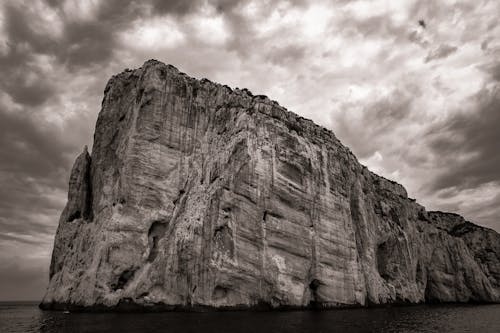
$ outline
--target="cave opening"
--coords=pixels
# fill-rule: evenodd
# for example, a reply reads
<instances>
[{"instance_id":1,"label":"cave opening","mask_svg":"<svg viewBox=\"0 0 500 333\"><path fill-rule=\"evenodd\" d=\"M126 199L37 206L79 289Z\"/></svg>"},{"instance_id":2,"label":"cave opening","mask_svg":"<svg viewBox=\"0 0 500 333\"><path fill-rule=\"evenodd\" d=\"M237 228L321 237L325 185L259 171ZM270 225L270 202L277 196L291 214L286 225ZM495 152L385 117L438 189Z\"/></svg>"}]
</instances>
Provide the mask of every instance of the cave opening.
<instances>
[{"instance_id":1,"label":"cave opening","mask_svg":"<svg viewBox=\"0 0 500 333\"><path fill-rule=\"evenodd\" d=\"M164 235L166 231L167 224L163 221L156 221L152 223L148 233L148 240L150 251L147 261L151 262L155 260L158 254L159 250L158 246L159 242Z\"/></svg>"},{"instance_id":2,"label":"cave opening","mask_svg":"<svg viewBox=\"0 0 500 333\"><path fill-rule=\"evenodd\" d=\"M320 304L320 299L318 294L318 290L322 282L317 279L313 279L309 284L309 288L311 293L311 298L309 304L309 306L314 308L319 306Z\"/></svg>"},{"instance_id":3,"label":"cave opening","mask_svg":"<svg viewBox=\"0 0 500 333\"><path fill-rule=\"evenodd\" d=\"M136 269L132 268L133 269L127 269L122 272L118 278L116 282L112 287L113 290L116 291L120 289L124 289L124 288L127 284L133 277L135 273Z\"/></svg>"}]
</instances>

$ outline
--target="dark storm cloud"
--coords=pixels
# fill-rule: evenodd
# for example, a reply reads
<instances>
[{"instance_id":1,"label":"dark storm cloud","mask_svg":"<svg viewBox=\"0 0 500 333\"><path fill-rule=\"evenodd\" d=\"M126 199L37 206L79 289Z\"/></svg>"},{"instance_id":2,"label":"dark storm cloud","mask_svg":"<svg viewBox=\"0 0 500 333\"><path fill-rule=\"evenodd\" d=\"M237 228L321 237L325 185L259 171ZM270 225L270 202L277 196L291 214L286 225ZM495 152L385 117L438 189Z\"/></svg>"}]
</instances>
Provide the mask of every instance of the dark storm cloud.
<instances>
[{"instance_id":1,"label":"dark storm cloud","mask_svg":"<svg viewBox=\"0 0 500 333\"><path fill-rule=\"evenodd\" d=\"M193 1L176 0L172 1L162 1L158 0L125 2L118 0L100 2L95 15L85 20L76 20L63 14L62 1L47 1L47 3L59 13L62 23L62 36L56 37L44 35L33 28L31 22L39 13L30 12L28 5L5 5L6 29L9 47L9 53L0 59L0 64L4 63L3 71L7 71L17 65L25 64L33 54L43 54L55 56L60 64L65 64L72 68L79 68L92 65L108 63L113 57L113 53L118 46L118 38L117 33L123 32L133 24L135 20L149 18L160 15L167 15L181 18L192 13L199 12L204 5L208 5L227 17L229 21L233 22L233 26L243 25L244 18L236 9L243 1L214 0L204 1L199 0ZM30 48L29 52L20 49L20 45L26 45ZM47 90L45 96L54 91ZM237 29L240 33L242 29Z\"/></svg>"},{"instance_id":2,"label":"dark storm cloud","mask_svg":"<svg viewBox=\"0 0 500 333\"><path fill-rule=\"evenodd\" d=\"M36 106L42 104L53 96L56 91L54 87L50 83L46 83L41 77L37 77L33 82L26 82L26 78L19 75L13 75L7 79L3 85L4 91L8 93L12 97L15 102L31 106Z\"/></svg>"},{"instance_id":3,"label":"dark storm cloud","mask_svg":"<svg viewBox=\"0 0 500 333\"><path fill-rule=\"evenodd\" d=\"M115 51L120 47L119 34L128 30L136 21L165 15L182 20L188 15L199 13L204 6L209 6L225 18L229 34L229 39L225 47L242 55L249 54L256 39L248 17L241 12L241 6L246 2L225 0L163 1L155 0L126 2L118 0L103 1L98 5L95 13L88 18L82 20L74 18L63 9L63 1L45 1L57 14L61 24L61 35L52 36L43 31L37 30L33 24L38 18L39 13L35 12L28 4L5 4L4 9L6 19L5 28L9 52L0 56L0 68L6 79L2 80L2 88L18 103L34 106L41 105L54 96L57 92L53 85L43 72L37 66L36 55L55 57L54 64L61 66L66 66L73 72L93 66L108 66L113 59ZM303 51L301 46L290 46L286 48L274 47L269 53L269 60L276 63L278 56L282 55L288 59L294 59L300 56ZM265 2L259 10L265 15L272 13L273 5ZM304 1L290 1L291 6L304 6ZM186 36L193 42L193 36Z\"/></svg>"},{"instance_id":4,"label":"dark storm cloud","mask_svg":"<svg viewBox=\"0 0 500 333\"><path fill-rule=\"evenodd\" d=\"M498 127L500 123L500 85L490 89L484 88L474 96L473 100L476 104L476 109L454 115L443 124L435 127L429 135L434 138L431 142L431 147L435 154L441 156L448 167L445 173L436 178L433 186L434 190L444 189L454 187L461 189L470 189L491 182L500 182L500 156L499 152L500 132Z\"/></svg>"},{"instance_id":5,"label":"dark storm cloud","mask_svg":"<svg viewBox=\"0 0 500 333\"><path fill-rule=\"evenodd\" d=\"M39 35L31 29L26 19L20 10L10 6L6 6L5 11L6 20L4 25L8 38L8 42L9 50L7 54L0 56L0 70L2 73L2 79L0 82L0 87L12 97L15 102L32 106L42 104L54 94L55 90L51 83L45 81L38 69L28 62L33 58L31 53L34 50L47 50L47 46L51 41L44 41L43 36Z\"/></svg>"},{"instance_id":6,"label":"dark storm cloud","mask_svg":"<svg viewBox=\"0 0 500 333\"><path fill-rule=\"evenodd\" d=\"M19 174L30 175L39 178L44 178L56 176L67 167L68 163L67 153L74 151L75 147L62 138L62 134L61 130L54 126L50 126L41 121L37 122L36 117L27 113L15 111L13 112L0 109L0 158L2 161L1 172L15 172ZM32 163L35 159L38 163Z\"/></svg>"},{"instance_id":7,"label":"dark storm cloud","mask_svg":"<svg viewBox=\"0 0 500 333\"><path fill-rule=\"evenodd\" d=\"M91 23L86 22L84 23L79 23L67 24L65 28L65 51L58 54L61 62L66 63L73 67L82 67L107 62L112 56L115 40L111 28L105 22Z\"/></svg>"},{"instance_id":8,"label":"dark storm cloud","mask_svg":"<svg viewBox=\"0 0 500 333\"><path fill-rule=\"evenodd\" d=\"M29 55L31 51L44 53L55 47L54 40L49 38L33 28L31 23L30 15L23 6L16 6L8 4L4 6L5 20L4 26L6 31L11 52L14 50L16 56L21 58L16 59L8 56L5 58L11 61L24 61ZM21 52L17 51L19 46L24 42L32 48Z\"/></svg>"},{"instance_id":9,"label":"dark storm cloud","mask_svg":"<svg viewBox=\"0 0 500 333\"><path fill-rule=\"evenodd\" d=\"M78 68L108 62L111 58L116 45L116 32L126 28L134 19L142 14L134 2L126 3L122 1L112 0L103 2L99 7L95 16L88 20L75 20L62 13L62 2L54 1L48 3L57 10L62 24L62 36L50 36L43 32L39 32L33 27L33 23L39 14L32 11L28 5L5 5L4 11L6 19L5 25L9 48L9 52L0 59L4 72L14 69L19 70L17 66L26 64L34 55L39 54L54 56L59 64Z\"/></svg>"},{"instance_id":10,"label":"dark storm cloud","mask_svg":"<svg viewBox=\"0 0 500 333\"><path fill-rule=\"evenodd\" d=\"M97 64L105 64L111 60L117 41L116 33L130 25L134 19L141 15L141 11L134 6L134 2L127 2L112 0L110 1L103 1L97 10L97 14L90 20L80 21L64 20L63 35L57 48L54 52L58 57L62 63L66 63L71 67L82 67Z\"/></svg>"},{"instance_id":11,"label":"dark storm cloud","mask_svg":"<svg viewBox=\"0 0 500 333\"><path fill-rule=\"evenodd\" d=\"M0 55L0 70L3 76L0 83L0 87L13 98L15 102L31 106L38 106L53 98L57 91L54 85L39 66L36 56L43 55L56 58L54 62L57 66L67 66L73 71L96 65L105 65L111 61L118 42L117 33L122 32L132 25L135 19L147 16L168 13L172 15L186 15L200 8L202 1L152 1L148 4L152 7L150 15L146 9L147 2L125 2L117 0L104 1L98 6L96 14L87 20L76 20L65 14L62 7L63 1L46 1L55 10L62 24L60 36L52 36L43 31L37 30L34 24L39 18L39 13L35 12L30 5L22 3L6 3L2 8L5 19L4 26L8 48L6 53ZM225 7L231 7L223 1L213 1L214 5Z\"/></svg>"},{"instance_id":12,"label":"dark storm cloud","mask_svg":"<svg viewBox=\"0 0 500 333\"><path fill-rule=\"evenodd\" d=\"M38 115L38 111L24 108L16 108L10 109L5 105L0 105L0 176L0 181L3 185L0 189L0 233L2 238L11 233L22 235L52 235L55 229L55 224L64 203L65 192L67 188L69 171L76 154L90 135L91 128L88 129L89 115L84 113L74 115L68 118L59 126L46 121L44 117Z\"/></svg>"},{"instance_id":13,"label":"dark storm cloud","mask_svg":"<svg viewBox=\"0 0 500 333\"><path fill-rule=\"evenodd\" d=\"M71 163L67 155L73 149L51 131L31 122L29 118L0 112L0 158L1 162L0 177L2 184L0 191L0 238L8 237L9 233L34 235L49 234L54 231L54 224L47 224L47 218L56 220L61 208L61 202L52 197L53 193L62 192L67 185L67 171Z\"/></svg>"}]
</instances>

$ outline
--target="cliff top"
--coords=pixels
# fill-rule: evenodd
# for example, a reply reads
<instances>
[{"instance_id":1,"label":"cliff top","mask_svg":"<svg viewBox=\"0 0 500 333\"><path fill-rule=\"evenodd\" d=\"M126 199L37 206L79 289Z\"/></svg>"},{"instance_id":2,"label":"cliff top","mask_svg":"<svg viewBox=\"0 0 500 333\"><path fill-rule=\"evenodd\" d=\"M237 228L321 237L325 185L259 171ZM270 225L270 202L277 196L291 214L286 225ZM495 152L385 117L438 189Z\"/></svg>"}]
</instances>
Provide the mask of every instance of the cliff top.
<instances>
[{"instance_id":1,"label":"cliff top","mask_svg":"<svg viewBox=\"0 0 500 333\"><path fill-rule=\"evenodd\" d=\"M328 141L332 141L336 144L341 144L338 139L332 131L315 123L311 120L298 115L282 106L276 100L271 100L268 96L260 94L256 95L246 88L232 88L227 85L223 85L205 78L199 80L188 75L178 69L174 66L154 59L149 59L139 68L134 70L126 69L121 73L114 75L110 80L108 85L115 79L130 75L131 72L143 70L154 67L163 67L177 75L179 75L190 81L197 81L203 84L209 84L215 87L227 89L230 93L247 100L250 100L252 105L258 103L270 106L271 112L268 113L264 110L258 110L261 112L266 113L273 118L278 119L285 123L290 129L298 132L302 130L310 131ZM352 154L349 148L341 145L346 149Z\"/></svg>"}]
</instances>

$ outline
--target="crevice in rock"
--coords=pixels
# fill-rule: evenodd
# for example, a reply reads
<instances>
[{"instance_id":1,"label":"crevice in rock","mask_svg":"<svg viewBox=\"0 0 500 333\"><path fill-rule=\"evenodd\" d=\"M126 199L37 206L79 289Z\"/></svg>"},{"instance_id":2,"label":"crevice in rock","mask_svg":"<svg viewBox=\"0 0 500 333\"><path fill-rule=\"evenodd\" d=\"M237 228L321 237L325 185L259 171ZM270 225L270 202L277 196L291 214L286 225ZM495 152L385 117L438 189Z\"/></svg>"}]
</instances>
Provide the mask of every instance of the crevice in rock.
<instances>
[{"instance_id":1,"label":"crevice in rock","mask_svg":"<svg viewBox=\"0 0 500 333\"><path fill-rule=\"evenodd\" d=\"M140 87L142 88L138 89L136 97L136 103L139 103L141 100L144 93L144 87Z\"/></svg>"},{"instance_id":2,"label":"crevice in rock","mask_svg":"<svg viewBox=\"0 0 500 333\"><path fill-rule=\"evenodd\" d=\"M118 278L118 280L111 286L114 291L116 291L120 289L124 289L124 288L127 284L133 277L137 269L138 268L130 268L132 269L127 269L122 272Z\"/></svg>"},{"instance_id":3,"label":"crevice in rock","mask_svg":"<svg viewBox=\"0 0 500 333\"><path fill-rule=\"evenodd\" d=\"M166 230L167 225L165 221L156 221L152 223L148 233L148 241L150 252L147 261L152 263L156 258L158 254L158 246L159 242L164 235Z\"/></svg>"},{"instance_id":4,"label":"crevice in rock","mask_svg":"<svg viewBox=\"0 0 500 333\"><path fill-rule=\"evenodd\" d=\"M311 294L311 298L309 304L311 306L316 306L320 303L320 299L318 294L318 290L321 284L322 284L320 280L316 279L314 279L309 283L309 287Z\"/></svg>"},{"instance_id":5,"label":"crevice in rock","mask_svg":"<svg viewBox=\"0 0 500 333\"><path fill-rule=\"evenodd\" d=\"M80 210L78 210L74 212L70 215L69 216L67 220L67 222L71 222L75 220L76 219L77 219L81 218L81 214Z\"/></svg>"},{"instance_id":6,"label":"crevice in rock","mask_svg":"<svg viewBox=\"0 0 500 333\"><path fill-rule=\"evenodd\" d=\"M319 287L321 284L321 283L318 279L314 279L310 282L309 287L312 291L316 292Z\"/></svg>"},{"instance_id":7,"label":"crevice in rock","mask_svg":"<svg viewBox=\"0 0 500 333\"><path fill-rule=\"evenodd\" d=\"M304 185L303 184L304 173L301 168L301 167L287 160L282 160L278 165L278 167L279 173L294 183L299 185L300 186Z\"/></svg>"},{"instance_id":8,"label":"crevice in rock","mask_svg":"<svg viewBox=\"0 0 500 333\"><path fill-rule=\"evenodd\" d=\"M425 282L424 278L425 278L424 272L422 268L422 265L420 261L417 262L416 270L416 274L415 278L416 282L420 284L424 284Z\"/></svg>"},{"instance_id":9,"label":"crevice in rock","mask_svg":"<svg viewBox=\"0 0 500 333\"><path fill-rule=\"evenodd\" d=\"M284 217L280 214L267 210L265 210L263 214L263 216L262 221L264 222L268 221L271 216L271 218L280 219Z\"/></svg>"},{"instance_id":10,"label":"crevice in rock","mask_svg":"<svg viewBox=\"0 0 500 333\"><path fill-rule=\"evenodd\" d=\"M426 210L420 210L418 213L418 219L422 221L430 222L429 218L428 217L427 212L424 211Z\"/></svg>"},{"instance_id":11,"label":"crevice in rock","mask_svg":"<svg viewBox=\"0 0 500 333\"><path fill-rule=\"evenodd\" d=\"M223 225L215 228L213 236L214 242L216 246L220 251L229 253L231 258L234 254L234 248L233 237L231 228L227 225Z\"/></svg>"},{"instance_id":12,"label":"crevice in rock","mask_svg":"<svg viewBox=\"0 0 500 333\"><path fill-rule=\"evenodd\" d=\"M389 256L391 255L390 251L390 247L387 241L385 241L377 246L376 254L377 262L377 267L379 274L382 278L386 280L390 280L392 278L391 273L389 270Z\"/></svg>"},{"instance_id":13,"label":"crevice in rock","mask_svg":"<svg viewBox=\"0 0 500 333\"><path fill-rule=\"evenodd\" d=\"M474 226L472 223L468 222L464 222L453 227L448 233L453 236L458 237L460 237L466 234L475 230Z\"/></svg>"},{"instance_id":14,"label":"crevice in rock","mask_svg":"<svg viewBox=\"0 0 500 333\"><path fill-rule=\"evenodd\" d=\"M218 285L214 288L213 293L213 298L216 300L220 300L226 297L228 293L228 288Z\"/></svg>"},{"instance_id":15,"label":"crevice in rock","mask_svg":"<svg viewBox=\"0 0 500 333\"><path fill-rule=\"evenodd\" d=\"M402 223L397 211L395 208L391 208L389 212L390 217L392 221L396 224L400 226L402 226Z\"/></svg>"},{"instance_id":16,"label":"crevice in rock","mask_svg":"<svg viewBox=\"0 0 500 333\"><path fill-rule=\"evenodd\" d=\"M438 300L437 299L433 294L432 281L429 276L428 276L426 281L424 293L425 301L430 303L434 303Z\"/></svg>"},{"instance_id":17,"label":"crevice in rock","mask_svg":"<svg viewBox=\"0 0 500 333\"><path fill-rule=\"evenodd\" d=\"M218 176L215 172L212 176L211 174L210 183L211 184L216 181L219 177L219 174Z\"/></svg>"},{"instance_id":18,"label":"crevice in rock","mask_svg":"<svg viewBox=\"0 0 500 333\"><path fill-rule=\"evenodd\" d=\"M83 218L89 222L93 222L93 189L91 173L91 158L92 157L88 156L88 164L87 169L85 173L85 181L87 185L87 191L85 197L84 207Z\"/></svg>"},{"instance_id":19,"label":"crevice in rock","mask_svg":"<svg viewBox=\"0 0 500 333\"><path fill-rule=\"evenodd\" d=\"M233 149L228 159L228 163L232 163L233 162L237 163L243 160L244 160L244 155L248 153L247 139L243 139L234 145Z\"/></svg>"},{"instance_id":20,"label":"crevice in rock","mask_svg":"<svg viewBox=\"0 0 500 333\"><path fill-rule=\"evenodd\" d=\"M185 190L181 189L180 191L179 189L179 192L177 196L173 201L173 204L176 205L177 205L178 202L185 193Z\"/></svg>"},{"instance_id":21,"label":"crevice in rock","mask_svg":"<svg viewBox=\"0 0 500 333\"><path fill-rule=\"evenodd\" d=\"M123 197L118 200L112 203L113 208L114 207L118 204L123 205L127 202L126 201Z\"/></svg>"},{"instance_id":22,"label":"crevice in rock","mask_svg":"<svg viewBox=\"0 0 500 333\"><path fill-rule=\"evenodd\" d=\"M221 233L225 232L226 228L229 228L225 225L217 227L214 230L214 237L215 237Z\"/></svg>"}]
</instances>

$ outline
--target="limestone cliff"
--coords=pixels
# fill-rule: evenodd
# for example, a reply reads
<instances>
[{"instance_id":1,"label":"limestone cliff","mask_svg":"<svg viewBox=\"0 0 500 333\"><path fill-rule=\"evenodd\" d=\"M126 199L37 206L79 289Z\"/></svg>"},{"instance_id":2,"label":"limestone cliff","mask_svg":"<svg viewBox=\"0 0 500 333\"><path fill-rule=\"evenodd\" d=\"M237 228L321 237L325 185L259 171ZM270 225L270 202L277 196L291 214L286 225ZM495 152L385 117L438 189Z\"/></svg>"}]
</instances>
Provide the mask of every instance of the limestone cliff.
<instances>
[{"instance_id":1,"label":"limestone cliff","mask_svg":"<svg viewBox=\"0 0 500 333\"><path fill-rule=\"evenodd\" d=\"M209 81L190 78L172 66L151 60L137 70L128 70L113 77L107 85L96 127L92 155L85 150L77 159L71 174L67 206L62 213L55 241L48 289L41 308L76 308L80 309L138 307L149 309L185 309L205 307L327 307L392 303L447 302L500 302L500 234L475 225L454 214L429 212L409 198L401 185L376 175L360 164L352 153L328 130L290 112L264 96L254 96L247 90L232 89Z\"/></svg>"}]
</instances>

